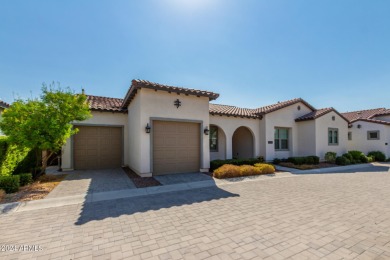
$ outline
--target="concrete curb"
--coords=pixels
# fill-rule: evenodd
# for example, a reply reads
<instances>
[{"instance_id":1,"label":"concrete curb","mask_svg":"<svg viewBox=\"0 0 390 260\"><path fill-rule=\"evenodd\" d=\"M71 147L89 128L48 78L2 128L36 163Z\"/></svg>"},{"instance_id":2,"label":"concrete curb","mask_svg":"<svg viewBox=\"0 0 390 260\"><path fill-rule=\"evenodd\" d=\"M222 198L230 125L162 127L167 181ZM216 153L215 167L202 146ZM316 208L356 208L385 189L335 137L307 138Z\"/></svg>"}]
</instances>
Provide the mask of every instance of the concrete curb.
<instances>
[{"instance_id":1,"label":"concrete curb","mask_svg":"<svg viewBox=\"0 0 390 260\"><path fill-rule=\"evenodd\" d=\"M278 170L291 172L293 174L309 174L318 173L316 174L323 173L331 173L341 171L351 170L358 169L368 168L379 165L377 165L373 163L368 163L370 164L362 164L343 166L333 167L317 169L307 170L301 170L290 168L280 166L276 165L275 168Z\"/></svg>"},{"instance_id":2,"label":"concrete curb","mask_svg":"<svg viewBox=\"0 0 390 260\"><path fill-rule=\"evenodd\" d=\"M280 176L257 176L260 178L250 178L242 177L239 181L237 177L234 181L222 180L211 180L186 183L152 187L136 189L131 189L114 191L97 193L77 195L64 197L23 202L19 202L4 204L0 204L0 214L4 214L16 212L20 212L43 209L64 206L87 203L135 197L151 195L179 191L210 187L216 187L246 182L250 182L268 180L290 177L298 177L291 175L284 175Z\"/></svg>"}]
</instances>

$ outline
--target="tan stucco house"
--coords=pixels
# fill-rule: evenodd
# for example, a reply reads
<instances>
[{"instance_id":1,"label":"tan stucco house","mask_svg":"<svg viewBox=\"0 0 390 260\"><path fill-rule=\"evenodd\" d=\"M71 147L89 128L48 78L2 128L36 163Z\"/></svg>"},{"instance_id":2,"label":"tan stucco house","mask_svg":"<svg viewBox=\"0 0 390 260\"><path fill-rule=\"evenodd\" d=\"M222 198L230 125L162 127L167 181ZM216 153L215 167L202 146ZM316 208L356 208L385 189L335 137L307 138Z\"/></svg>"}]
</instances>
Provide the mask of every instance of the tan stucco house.
<instances>
[{"instance_id":1,"label":"tan stucco house","mask_svg":"<svg viewBox=\"0 0 390 260\"><path fill-rule=\"evenodd\" d=\"M348 140L350 125L349 118L332 108L316 109L303 99L298 98L254 109L249 109L211 103L218 98L219 94L208 91L169 86L142 80L133 80L128 92L123 99L87 95L93 116L90 120L73 123L81 130L68 141L63 150L62 169L98 169L128 166L135 172L144 177L162 174L208 171L211 160L219 159L263 157L268 160L298 156L316 155L323 159L326 152L331 151L341 154L346 152L351 146ZM380 120L387 115L383 115Z\"/></svg>"}]
</instances>

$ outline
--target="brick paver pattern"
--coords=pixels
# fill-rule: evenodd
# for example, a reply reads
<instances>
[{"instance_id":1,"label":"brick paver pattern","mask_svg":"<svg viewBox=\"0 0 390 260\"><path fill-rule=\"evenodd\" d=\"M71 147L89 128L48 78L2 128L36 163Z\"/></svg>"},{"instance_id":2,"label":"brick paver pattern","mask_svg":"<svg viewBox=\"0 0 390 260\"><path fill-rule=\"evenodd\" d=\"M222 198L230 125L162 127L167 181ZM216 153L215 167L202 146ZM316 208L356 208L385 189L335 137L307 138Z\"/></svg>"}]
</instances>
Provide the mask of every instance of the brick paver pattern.
<instances>
[{"instance_id":1,"label":"brick paver pattern","mask_svg":"<svg viewBox=\"0 0 390 260\"><path fill-rule=\"evenodd\" d=\"M97 202L40 210L12 213L0 216L0 244L15 244L40 245L43 250L36 252L0 252L0 259L199 259L383 259L390 259L390 174L386 172L309 175L252 182L147 196L136 198Z\"/></svg>"}]
</instances>

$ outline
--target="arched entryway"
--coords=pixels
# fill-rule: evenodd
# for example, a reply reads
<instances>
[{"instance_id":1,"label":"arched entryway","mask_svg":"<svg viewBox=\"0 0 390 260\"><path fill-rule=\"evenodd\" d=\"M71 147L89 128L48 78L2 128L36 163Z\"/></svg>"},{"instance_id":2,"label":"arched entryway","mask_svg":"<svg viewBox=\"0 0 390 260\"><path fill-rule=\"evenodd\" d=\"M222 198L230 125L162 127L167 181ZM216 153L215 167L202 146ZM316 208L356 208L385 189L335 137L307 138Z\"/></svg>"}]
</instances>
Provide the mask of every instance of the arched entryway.
<instances>
[{"instance_id":1,"label":"arched entryway","mask_svg":"<svg viewBox=\"0 0 390 260\"><path fill-rule=\"evenodd\" d=\"M254 156L254 140L252 132L246 127L242 126L238 128L237 128L234 133L232 139L232 149L233 155L232 153L233 158L241 159L246 158L253 158Z\"/></svg>"},{"instance_id":2,"label":"arched entryway","mask_svg":"<svg viewBox=\"0 0 390 260\"><path fill-rule=\"evenodd\" d=\"M210 125L209 142L210 140L210 160L218 160L216 159L225 160L226 158L226 137L225 133L222 128L221 128L216 125Z\"/></svg>"}]
</instances>

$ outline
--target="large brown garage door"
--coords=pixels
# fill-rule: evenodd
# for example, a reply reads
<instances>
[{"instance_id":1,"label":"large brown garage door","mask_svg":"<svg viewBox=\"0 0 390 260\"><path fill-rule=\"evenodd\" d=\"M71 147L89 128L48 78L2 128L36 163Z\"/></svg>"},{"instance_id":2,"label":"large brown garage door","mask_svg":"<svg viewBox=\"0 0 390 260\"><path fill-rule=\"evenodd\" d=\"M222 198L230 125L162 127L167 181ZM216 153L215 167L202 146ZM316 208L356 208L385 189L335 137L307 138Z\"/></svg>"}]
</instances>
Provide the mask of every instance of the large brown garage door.
<instances>
[{"instance_id":1,"label":"large brown garage door","mask_svg":"<svg viewBox=\"0 0 390 260\"><path fill-rule=\"evenodd\" d=\"M77 126L79 132L74 137L74 169L105 169L121 167L122 163L122 128L118 127L88 126Z\"/></svg>"},{"instance_id":2,"label":"large brown garage door","mask_svg":"<svg viewBox=\"0 0 390 260\"><path fill-rule=\"evenodd\" d=\"M156 175L177 173L198 172L200 168L200 124L196 123L162 121L161 121L153 121L153 174Z\"/></svg>"}]
</instances>

